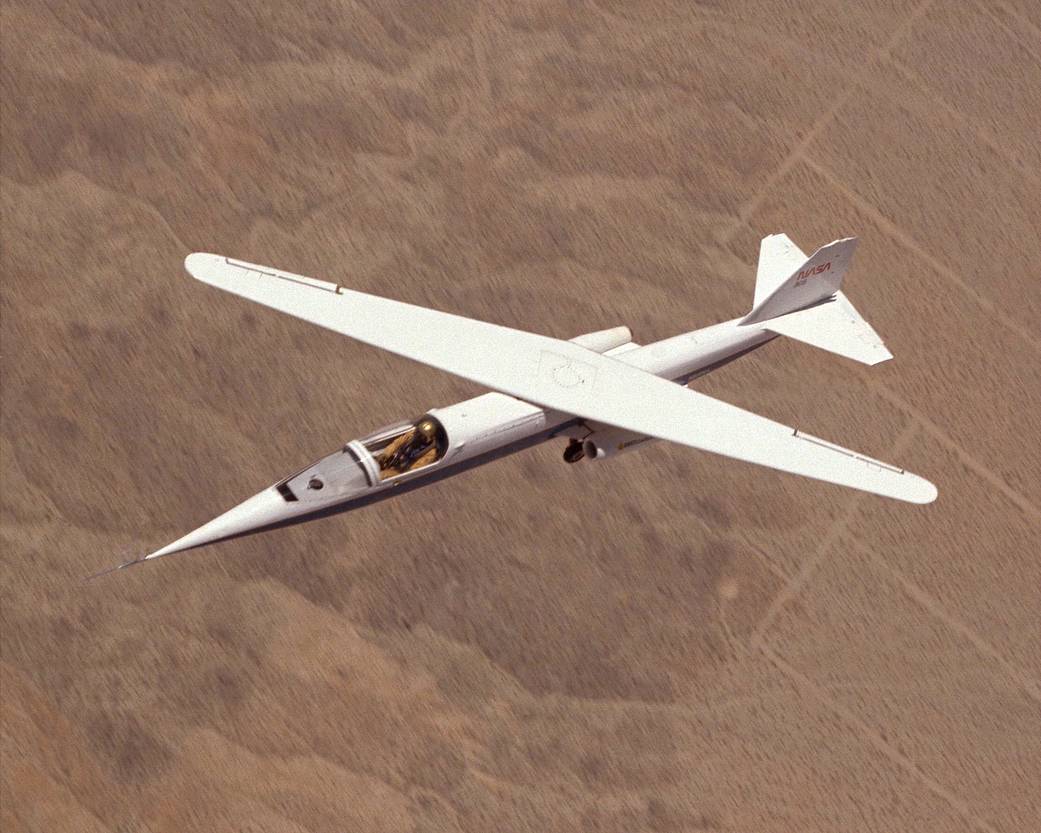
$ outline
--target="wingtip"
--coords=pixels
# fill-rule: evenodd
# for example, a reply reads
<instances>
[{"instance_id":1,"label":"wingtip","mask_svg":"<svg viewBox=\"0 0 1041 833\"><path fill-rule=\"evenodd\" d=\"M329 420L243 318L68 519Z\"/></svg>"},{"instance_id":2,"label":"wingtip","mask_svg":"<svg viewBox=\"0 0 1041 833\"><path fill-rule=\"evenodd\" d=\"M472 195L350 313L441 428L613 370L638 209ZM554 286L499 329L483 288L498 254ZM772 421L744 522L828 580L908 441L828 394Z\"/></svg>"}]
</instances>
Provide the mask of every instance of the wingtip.
<instances>
[{"instance_id":1,"label":"wingtip","mask_svg":"<svg viewBox=\"0 0 1041 833\"><path fill-rule=\"evenodd\" d=\"M187 255L184 261L184 267L188 274L197 279L205 281L207 272L212 268L214 264L223 261L222 257L213 253L203 252L194 252Z\"/></svg>"},{"instance_id":2,"label":"wingtip","mask_svg":"<svg viewBox=\"0 0 1041 833\"><path fill-rule=\"evenodd\" d=\"M907 496L909 501L917 504L924 505L930 504L936 500L938 496L938 489L932 482L913 474L915 478L915 487L911 495Z\"/></svg>"}]
</instances>

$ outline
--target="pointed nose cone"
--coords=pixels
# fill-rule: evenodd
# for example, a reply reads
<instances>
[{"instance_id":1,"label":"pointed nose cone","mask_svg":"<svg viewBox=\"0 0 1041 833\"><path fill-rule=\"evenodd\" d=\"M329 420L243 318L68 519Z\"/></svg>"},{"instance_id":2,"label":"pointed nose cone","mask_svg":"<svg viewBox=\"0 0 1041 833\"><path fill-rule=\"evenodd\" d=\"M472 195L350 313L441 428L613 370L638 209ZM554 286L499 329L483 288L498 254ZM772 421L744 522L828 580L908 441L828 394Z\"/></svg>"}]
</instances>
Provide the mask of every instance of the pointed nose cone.
<instances>
[{"instance_id":1,"label":"pointed nose cone","mask_svg":"<svg viewBox=\"0 0 1041 833\"><path fill-rule=\"evenodd\" d=\"M170 544L146 556L144 560L149 560L180 552L229 538L239 536L290 517L295 513L275 488L269 488L248 499L237 506Z\"/></svg>"}]
</instances>

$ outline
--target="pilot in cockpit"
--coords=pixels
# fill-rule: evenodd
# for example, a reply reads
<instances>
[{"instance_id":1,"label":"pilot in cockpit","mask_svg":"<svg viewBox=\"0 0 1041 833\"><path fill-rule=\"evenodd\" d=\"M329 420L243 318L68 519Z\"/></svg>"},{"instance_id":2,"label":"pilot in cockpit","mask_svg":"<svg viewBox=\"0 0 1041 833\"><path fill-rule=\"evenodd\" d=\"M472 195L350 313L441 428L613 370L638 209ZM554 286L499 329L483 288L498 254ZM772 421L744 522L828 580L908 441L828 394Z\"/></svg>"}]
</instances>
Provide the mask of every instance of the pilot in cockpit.
<instances>
[{"instance_id":1,"label":"pilot in cockpit","mask_svg":"<svg viewBox=\"0 0 1041 833\"><path fill-rule=\"evenodd\" d=\"M435 449L437 429L433 421L427 418L418 423L413 430L403 435L385 451L380 460L380 469L392 469L400 473L408 472L413 466L430 452Z\"/></svg>"}]
</instances>

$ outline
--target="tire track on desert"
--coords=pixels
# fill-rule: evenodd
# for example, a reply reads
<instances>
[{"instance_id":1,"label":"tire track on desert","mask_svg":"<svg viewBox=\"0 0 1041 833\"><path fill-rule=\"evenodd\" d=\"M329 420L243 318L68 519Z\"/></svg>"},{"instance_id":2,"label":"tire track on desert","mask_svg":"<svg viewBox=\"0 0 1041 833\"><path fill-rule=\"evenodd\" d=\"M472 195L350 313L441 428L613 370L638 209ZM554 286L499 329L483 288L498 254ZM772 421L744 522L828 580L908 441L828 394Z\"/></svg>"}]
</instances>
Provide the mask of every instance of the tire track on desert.
<instances>
[{"instance_id":1,"label":"tire track on desert","mask_svg":"<svg viewBox=\"0 0 1041 833\"><path fill-rule=\"evenodd\" d=\"M997 829L973 813L969 805L956 794L920 768L917 763L885 740L877 731L829 695L823 688L789 664L765 642L756 646L777 669L832 712L852 729L854 736L877 749L892 763L909 774L977 829L986 833L998 833Z\"/></svg>"},{"instance_id":2,"label":"tire track on desert","mask_svg":"<svg viewBox=\"0 0 1041 833\"><path fill-rule=\"evenodd\" d=\"M883 558L872 551L860 541L854 538L853 543L870 561L893 579L905 594L926 611L952 630L960 634L982 653L988 656L1001 665L1009 680L1016 684L1032 699L1041 704L1041 686L1038 681L1023 672L1012 662L994 648L971 627L949 611L937 600L921 588L899 570L888 563Z\"/></svg>"},{"instance_id":3,"label":"tire track on desert","mask_svg":"<svg viewBox=\"0 0 1041 833\"><path fill-rule=\"evenodd\" d=\"M742 207L730 228L720 238L724 245L730 243L739 230L745 225L762 203L773 192L775 185L785 177L804 156L806 151L820 136L858 88L862 79L877 61L885 59L910 31L916 21L929 10L933 0L924 0L918 5L879 48L862 63L862 70L834 99L832 103L817 119L803 138L797 142L775 171L765 179L756 194Z\"/></svg>"},{"instance_id":4,"label":"tire track on desert","mask_svg":"<svg viewBox=\"0 0 1041 833\"><path fill-rule=\"evenodd\" d=\"M939 106L948 117L958 122L974 133L981 143L1003 158L1007 164L1032 181L1041 189L1041 173L1017 159L1015 153L1003 147L997 138L986 128L951 105L935 90L930 87L926 79L917 71L895 56L890 55L885 63L908 84L916 88L922 94L930 97L931 103Z\"/></svg>"},{"instance_id":5,"label":"tire track on desert","mask_svg":"<svg viewBox=\"0 0 1041 833\"><path fill-rule=\"evenodd\" d=\"M801 162L826 180L861 211L867 215L907 249L923 260L932 268L955 285L982 307L1001 324L1019 337L1034 350L1041 354L1041 342L1036 339L1026 330L1010 318L991 301L974 289L952 269L940 261L872 204L854 191L832 171L821 163L806 156Z\"/></svg>"},{"instance_id":6,"label":"tire track on desert","mask_svg":"<svg viewBox=\"0 0 1041 833\"><path fill-rule=\"evenodd\" d=\"M764 644L765 634L783 608L796 597L813 577L834 543L846 530L847 526L859 507L865 493L857 491L850 496L843 511L824 534L815 550L803 563L794 577L784 585L771 602L751 634L749 642L753 648ZM887 454L890 459L898 457L909 444L918 431L918 425L912 419L890 447Z\"/></svg>"},{"instance_id":7,"label":"tire track on desert","mask_svg":"<svg viewBox=\"0 0 1041 833\"><path fill-rule=\"evenodd\" d=\"M876 380L868 380L868 386L891 404L914 417L926 433L952 453L968 468L975 474L984 479L1023 512L1032 523L1041 528L1041 511L1026 498L1018 493L999 476L970 454L958 443L950 437L924 413L880 382Z\"/></svg>"}]
</instances>

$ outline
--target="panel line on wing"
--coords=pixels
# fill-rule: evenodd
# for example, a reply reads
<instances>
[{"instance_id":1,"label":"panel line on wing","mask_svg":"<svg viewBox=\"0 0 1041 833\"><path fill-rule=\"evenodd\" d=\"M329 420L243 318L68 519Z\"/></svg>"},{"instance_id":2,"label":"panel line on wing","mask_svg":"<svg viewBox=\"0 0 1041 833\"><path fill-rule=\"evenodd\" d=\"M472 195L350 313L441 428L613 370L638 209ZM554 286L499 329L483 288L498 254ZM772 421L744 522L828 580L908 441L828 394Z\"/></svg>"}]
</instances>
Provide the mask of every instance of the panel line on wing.
<instances>
[{"instance_id":1,"label":"panel line on wing","mask_svg":"<svg viewBox=\"0 0 1041 833\"><path fill-rule=\"evenodd\" d=\"M254 273L263 277L270 277L311 288L317 289L334 294L341 294L342 287L337 284L309 277L293 275L272 270L259 268L255 265L236 261L225 257L227 264L243 270L248 274Z\"/></svg>"},{"instance_id":2,"label":"panel line on wing","mask_svg":"<svg viewBox=\"0 0 1041 833\"><path fill-rule=\"evenodd\" d=\"M801 432L797 429L793 429L793 435L797 438L839 453L865 463L874 465L897 474L906 474L905 470L897 467L860 454L853 451Z\"/></svg>"}]
</instances>

